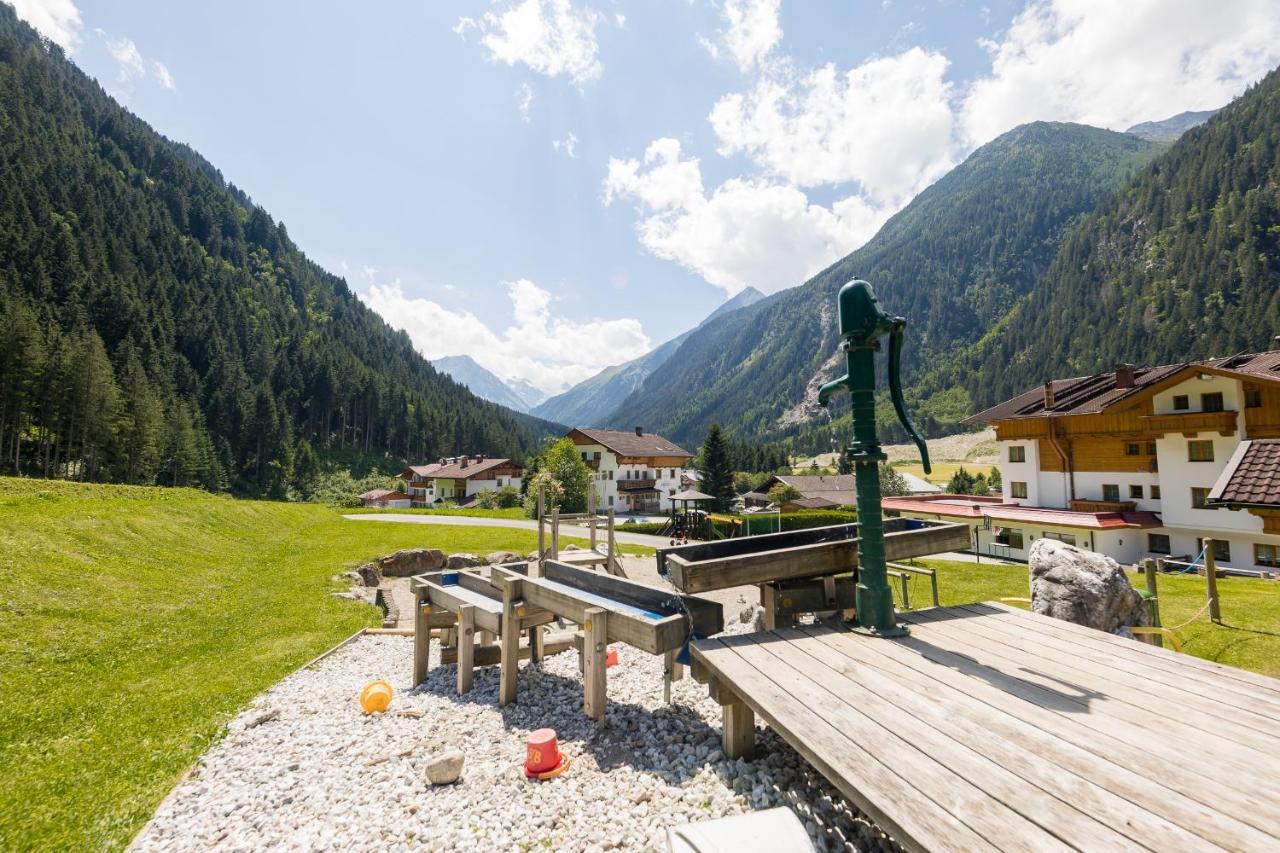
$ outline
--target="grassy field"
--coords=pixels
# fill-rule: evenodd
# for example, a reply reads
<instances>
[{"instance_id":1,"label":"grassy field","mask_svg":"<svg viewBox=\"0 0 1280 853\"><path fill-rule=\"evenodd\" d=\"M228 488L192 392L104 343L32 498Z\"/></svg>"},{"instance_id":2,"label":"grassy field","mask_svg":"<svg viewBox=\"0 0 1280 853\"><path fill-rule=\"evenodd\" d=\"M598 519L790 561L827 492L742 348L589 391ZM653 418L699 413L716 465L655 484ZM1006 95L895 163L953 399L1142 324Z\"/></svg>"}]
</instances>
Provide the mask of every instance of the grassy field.
<instances>
[{"instance_id":1,"label":"grassy field","mask_svg":"<svg viewBox=\"0 0 1280 853\"><path fill-rule=\"evenodd\" d=\"M536 533L513 529L354 523L325 506L235 500L190 490L92 485L0 478L0 793L0 850L121 848L127 844L180 775L251 698L333 644L379 618L375 608L330 596L333 574L399 548L430 545L451 552L531 551L536 547Z\"/></svg>"},{"instance_id":2,"label":"grassy field","mask_svg":"<svg viewBox=\"0 0 1280 853\"><path fill-rule=\"evenodd\" d=\"M517 507L503 509L461 508L412 508L390 509L371 507L353 508L345 509L341 511L348 514L385 514L440 515L505 519L528 520L527 516L522 508Z\"/></svg>"},{"instance_id":3,"label":"grassy field","mask_svg":"<svg viewBox=\"0 0 1280 853\"><path fill-rule=\"evenodd\" d=\"M1204 615L1177 631L1186 653L1280 678L1280 582L1229 577L1217 580L1223 624L1215 625ZM961 604L1007 597L1029 597L1028 569L1024 566L1003 566L919 559L915 564L934 568L938 574L940 600L943 605ZM1205 578L1196 576L1161 575L1158 579L1161 619L1165 626L1176 626L1191 618L1206 602ZM927 578L919 577L910 582L909 594L914 607L928 606L930 602ZM1131 575L1130 580L1136 588L1146 588L1141 575Z\"/></svg>"}]
</instances>

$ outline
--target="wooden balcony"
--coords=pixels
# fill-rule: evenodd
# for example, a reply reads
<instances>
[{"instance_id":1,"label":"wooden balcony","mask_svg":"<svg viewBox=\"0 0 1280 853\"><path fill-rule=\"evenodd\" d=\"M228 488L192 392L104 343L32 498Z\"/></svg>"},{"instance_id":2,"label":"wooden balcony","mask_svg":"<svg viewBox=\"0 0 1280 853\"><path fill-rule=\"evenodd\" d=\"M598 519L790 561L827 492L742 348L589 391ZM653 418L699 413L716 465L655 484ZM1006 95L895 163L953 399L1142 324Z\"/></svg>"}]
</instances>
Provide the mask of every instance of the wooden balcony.
<instances>
[{"instance_id":1,"label":"wooden balcony","mask_svg":"<svg viewBox=\"0 0 1280 853\"><path fill-rule=\"evenodd\" d=\"M656 480L651 478L649 479L624 479L616 481L619 491L624 492L651 491L656 488Z\"/></svg>"},{"instance_id":2,"label":"wooden balcony","mask_svg":"<svg viewBox=\"0 0 1280 853\"><path fill-rule=\"evenodd\" d=\"M1136 512L1136 503L1131 501L1083 500L1072 500L1069 505L1072 512L1097 513L1126 512Z\"/></svg>"},{"instance_id":3,"label":"wooden balcony","mask_svg":"<svg viewBox=\"0 0 1280 853\"><path fill-rule=\"evenodd\" d=\"M1221 411L1219 412L1194 412L1145 415L1142 419L1148 431L1162 436L1169 433L1181 433L1187 437L1194 437L1197 432L1215 431L1224 436L1235 434L1237 427L1237 411Z\"/></svg>"}]
</instances>

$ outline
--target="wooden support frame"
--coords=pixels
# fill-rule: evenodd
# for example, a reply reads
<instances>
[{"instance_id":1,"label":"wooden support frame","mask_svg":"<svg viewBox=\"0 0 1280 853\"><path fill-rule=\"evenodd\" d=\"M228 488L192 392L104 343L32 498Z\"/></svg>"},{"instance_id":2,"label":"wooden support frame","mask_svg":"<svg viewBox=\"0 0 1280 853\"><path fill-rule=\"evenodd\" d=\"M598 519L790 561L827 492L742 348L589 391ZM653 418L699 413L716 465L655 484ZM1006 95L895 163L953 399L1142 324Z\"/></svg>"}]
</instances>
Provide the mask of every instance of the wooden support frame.
<instances>
[{"instance_id":1,"label":"wooden support frame","mask_svg":"<svg viewBox=\"0 0 1280 853\"><path fill-rule=\"evenodd\" d=\"M545 635L543 644L544 656L550 656L575 648L574 631L563 631ZM475 646L473 662L474 667L485 667L499 665L501 649L498 643L481 644ZM457 663L458 648L445 648L441 650L440 662L445 665ZM518 656L520 660L529 660L532 652L526 642L520 644Z\"/></svg>"},{"instance_id":2,"label":"wooden support frame","mask_svg":"<svg viewBox=\"0 0 1280 853\"><path fill-rule=\"evenodd\" d=\"M722 707L722 749L726 757L733 759L742 758L749 760L754 757L755 739L755 712L721 681L711 677L708 681L709 695Z\"/></svg>"},{"instance_id":3,"label":"wooden support frame","mask_svg":"<svg viewBox=\"0 0 1280 853\"><path fill-rule=\"evenodd\" d=\"M584 676L584 713L597 721L597 726L603 727L605 723L607 696L607 663L609 610L593 606L584 612L582 665Z\"/></svg>"},{"instance_id":4,"label":"wooden support frame","mask_svg":"<svg viewBox=\"0 0 1280 853\"><path fill-rule=\"evenodd\" d=\"M502 707L516 700L519 659L519 645L520 631L514 627L518 618L516 614L518 599L522 591L523 580L513 575L507 575L504 579L502 595L502 618L510 628L500 633L500 658L499 703Z\"/></svg>"},{"instance_id":5,"label":"wooden support frame","mask_svg":"<svg viewBox=\"0 0 1280 853\"><path fill-rule=\"evenodd\" d=\"M471 690L473 684L475 640L475 624L474 619L475 609L473 605L466 605L460 608L458 615L457 670L457 691L459 695L465 694Z\"/></svg>"}]
</instances>

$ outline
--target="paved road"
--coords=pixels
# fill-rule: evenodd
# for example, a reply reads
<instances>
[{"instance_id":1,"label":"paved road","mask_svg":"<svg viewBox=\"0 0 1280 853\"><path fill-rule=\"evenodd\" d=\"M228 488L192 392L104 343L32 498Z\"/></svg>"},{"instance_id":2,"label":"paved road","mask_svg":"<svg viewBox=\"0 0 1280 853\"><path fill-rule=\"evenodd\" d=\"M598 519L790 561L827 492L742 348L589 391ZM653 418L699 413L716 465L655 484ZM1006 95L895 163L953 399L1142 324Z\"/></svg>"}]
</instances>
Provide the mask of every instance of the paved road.
<instances>
[{"instance_id":1,"label":"paved road","mask_svg":"<svg viewBox=\"0 0 1280 853\"><path fill-rule=\"evenodd\" d=\"M537 522L532 520L462 516L390 513L373 513L369 514L348 514L343 517L350 520L446 525L451 526L480 526L501 527L537 531ZM653 535L627 532L615 526L615 538L618 543L641 545L652 547L666 547L670 545L669 539ZM566 522L561 529L562 535L584 539L589 538L589 531ZM603 545L605 531L601 528L598 532L599 540Z\"/></svg>"}]
</instances>

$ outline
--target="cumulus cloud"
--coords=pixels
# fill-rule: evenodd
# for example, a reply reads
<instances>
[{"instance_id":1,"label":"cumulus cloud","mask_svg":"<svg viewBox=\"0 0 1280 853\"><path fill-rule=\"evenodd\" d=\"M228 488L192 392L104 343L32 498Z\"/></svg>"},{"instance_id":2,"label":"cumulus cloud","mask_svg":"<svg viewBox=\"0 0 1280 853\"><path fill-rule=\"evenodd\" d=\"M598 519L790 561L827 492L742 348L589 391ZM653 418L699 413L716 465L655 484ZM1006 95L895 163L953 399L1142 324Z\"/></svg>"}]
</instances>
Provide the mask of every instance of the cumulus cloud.
<instances>
[{"instance_id":1,"label":"cumulus cloud","mask_svg":"<svg viewBox=\"0 0 1280 853\"><path fill-rule=\"evenodd\" d=\"M43 36L58 45L68 54L72 53L78 45L81 37L82 23L80 13L73 0L9 0L19 18L23 19Z\"/></svg>"},{"instance_id":2,"label":"cumulus cloud","mask_svg":"<svg viewBox=\"0 0 1280 853\"><path fill-rule=\"evenodd\" d=\"M725 0L721 10L726 25L716 41L703 39L703 44L713 56L718 58L722 48L744 73L749 72L764 60L781 40L783 33L779 23L780 0Z\"/></svg>"},{"instance_id":3,"label":"cumulus cloud","mask_svg":"<svg viewBox=\"0 0 1280 853\"><path fill-rule=\"evenodd\" d=\"M487 12L478 19L461 18L453 30L463 36L472 29L477 30L492 59L511 65L520 64L548 77L566 76L579 86L598 78L602 72L595 30L604 17L589 7L575 7L570 0L522 0L507 6L504 10Z\"/></svg>"},{"instance_id":4,"label":"cumulus cloud","mask_svg":"<svg viewBox=\"0 0 1280 853\"><path fill-rule=\"evenodd\" d=\"M786 62L761 77L750 92L726 95L715 104L709 117L724 156L743 153L772 175L799 187L855 183L877 205L897 205L952 167L953 118L950 85L943 79L949 62L939 53L913 48L896 56L876 58L841 73L831 63L811 71L798 71Z\"/></svg>"},{"instance_id":5,"label":"cumulus cloud","mask_svg":"<svg viewBox=\"0 0 1280 853\"><path fill-rule=\"evenodd\" d=\"M119 69L117 79L122 83L128 84L139 78L145 78L149 74L164 88L173 91L176 87L173 76L163 63L153 60L149 61L144 58L134 41L126 37L114 38L99 27L94 34L103 39L108 53L118 63Z\"/></svg>"},{"instance_id":6,"label":"cumulus cloud","mask_svg":"<svg viewBox=\"0 0 1280 853\"><path fill-rule=\"evenodd\" d=\"M642 160L611 159L603 190L606 205L622 198L634 199L642 214L637 228L642 244L656 256L679 263L731 295L750 285L768 293L798 284L867 239L887 214L853 196L827 207L812 203L800 189L764 180L734 178L707 192L704 188L698 159L682 157L680 141L664 137L650 144Z\"/></svg>"},{"instance_id":7,"label":"cumulus cloud","mask_svg":"<svg viewBox=\"0 0 1280 853\"><path fill-rule=\"evenodd\" d=\"M526 278L505 283L516 321L499 332L470 311L452 311L428 299L406 295L399 282L371 285L358 296L395 328L406 330L417 349L429 360L449 355L466 354L501 378L526 380L547 393L556 393L591 376L605 366L629 360L649 351L651 344L638 320L627 318L579 322L552 315L552 294Z\"/></svg>"},{"instance_id":8,"label":"cumulus cloud","mask_svg":"<svg viewBox=\"0 0 1280 853\"><path fill-rule=\"evenodd\" d=\"M1072 121L1119 129L1186 110L1218 108L1280 62L1280 17L1274 0L1126 0L1045 0L1031 3L997 40L983 42L992 57L992 73L973 82L963 102L963 128L968 144L977 146L1021 123L1034 120Z\"/></svg>"}]
</instances>

